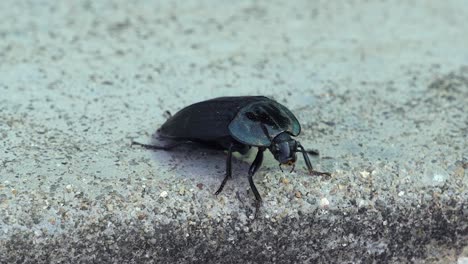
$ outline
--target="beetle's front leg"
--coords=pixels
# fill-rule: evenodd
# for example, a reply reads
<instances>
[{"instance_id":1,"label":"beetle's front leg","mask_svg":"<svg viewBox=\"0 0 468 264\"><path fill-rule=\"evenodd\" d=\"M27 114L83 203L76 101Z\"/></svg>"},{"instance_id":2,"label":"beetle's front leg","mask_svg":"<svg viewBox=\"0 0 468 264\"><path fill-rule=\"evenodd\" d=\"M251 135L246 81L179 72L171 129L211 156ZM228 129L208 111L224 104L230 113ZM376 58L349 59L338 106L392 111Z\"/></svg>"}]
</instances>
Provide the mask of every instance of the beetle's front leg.
<instances>
[{"instance_id":1,"label":"beetle's front leg","mask_svg":"<svg viewBox=\"0 0 468 264\"><path fill-rule=\"evenodd\" d=\"M253 181L253 177L254 175L260 167L262 163L263 159L263 152L266 150L263 148L259 148L255 159L251 166L250 165L248 177L250 186L255 196L256 200L256 207L255 218L257 218L259 211L260 206L262 202L262 199Z\"/></svg>"},{"instance_id":2,"label":"beetle's front leg","mask_svg":"<svg viewBox=\"0 0 468 264\"><path fill-rule=\"evenodd\" d=\"M298 143L299 152L302 152L305 162L310 174L320 176L331 176L331 174L327 172L320 172L313 170L313 168L309 158L307 152L302 145Z\"/></svg>"}]
</instances>

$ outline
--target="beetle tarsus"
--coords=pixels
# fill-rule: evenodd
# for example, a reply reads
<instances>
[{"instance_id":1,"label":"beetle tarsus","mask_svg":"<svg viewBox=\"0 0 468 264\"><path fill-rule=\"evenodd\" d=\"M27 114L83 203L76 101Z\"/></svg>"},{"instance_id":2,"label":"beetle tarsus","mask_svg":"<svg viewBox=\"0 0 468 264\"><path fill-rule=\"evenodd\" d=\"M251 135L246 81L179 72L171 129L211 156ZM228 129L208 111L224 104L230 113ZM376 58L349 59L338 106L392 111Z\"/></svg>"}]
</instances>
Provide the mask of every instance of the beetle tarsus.
<instances>
[{"instance_id":1,"label":"beetle tarsus","mask_svg":"<svg viewBox=\"0 0 468 264\"><path fill-rule=\"evenodd\" d=\"M283 164L279 163L279 167L282 173L284 173L284 172L281 166Z\"/></svg>"},{"instance_id":2,"label":"beetle tarsus","mask_svg":"<svg viewBox=\"0 0 468 264\"><path fill-rule=\"evenodd\" d=\"M291 169L290 172L291 174L293 172L295 168L295 164L293 164Z\"/></svg>"},{"instance_id":3,"label":"beetle tarsus","mask_svg":"<svg viewBox=\"0 0 468 264\"><path fill-rule=\"evenodd\" d=\"M260 213L260 209L262 202L261 198L260 200L256 200L255 203L255 213L254 218L257 219L259 217Z\"/></svg>"},{"instance_id":4,"label":"beetle tarsus","mask_svg":"<svg viewBox=\"0 0 468 264\"><path fill-rule=\"evenodd\" d=\"M230 176L226 175L223 180L219 188L218 189L215 193L215 195L217 195L221 193L229 177Z\"/></svg>"}]
</instances>

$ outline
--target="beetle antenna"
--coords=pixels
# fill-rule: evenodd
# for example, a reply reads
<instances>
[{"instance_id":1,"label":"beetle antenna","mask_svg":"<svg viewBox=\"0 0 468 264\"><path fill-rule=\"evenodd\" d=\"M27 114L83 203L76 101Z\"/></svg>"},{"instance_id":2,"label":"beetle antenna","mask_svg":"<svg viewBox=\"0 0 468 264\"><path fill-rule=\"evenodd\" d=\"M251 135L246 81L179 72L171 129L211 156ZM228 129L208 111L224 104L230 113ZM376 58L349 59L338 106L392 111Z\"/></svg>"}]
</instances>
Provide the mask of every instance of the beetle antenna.
<instances>
[{"instance_id":1,"label":"beetle antenna","mask_svg":"<svg viewBox=\"0 0 468 264\"><path fill-rule=\"evenodd\" d=\"M279 167L282 172L284 172L281 166L283 164L279 163Z\"/></svg>"},{"instance_id":2,"label":"beetle antenna","mask_svg":"<svg viewBox=\"0 0 468 264\"><path fill-rule=\"evenodd\" d=\"M295 168L295 163L294 165L293 163L292 168L290 172L291 174L293 172Z\"/></svg>"}]
</instances>

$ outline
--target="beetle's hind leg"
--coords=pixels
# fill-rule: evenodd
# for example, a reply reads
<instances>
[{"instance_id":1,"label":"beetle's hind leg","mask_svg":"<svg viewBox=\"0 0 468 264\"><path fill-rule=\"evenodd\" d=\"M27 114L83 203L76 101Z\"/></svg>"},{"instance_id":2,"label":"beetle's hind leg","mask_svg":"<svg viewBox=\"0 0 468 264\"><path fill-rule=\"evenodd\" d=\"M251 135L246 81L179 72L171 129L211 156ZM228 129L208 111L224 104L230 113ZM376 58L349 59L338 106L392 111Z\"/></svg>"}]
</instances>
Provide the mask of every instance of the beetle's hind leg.
<instances>
[{"instance_id":1,"label":"beetle's hind leg","mask_svg":"<svg viewBox=\"0 0 468 264\"><path fill-rule=\"evenodd\" d=\"M192 141L182 141L174 142L170 144L165 146L161 146L145 144L134 141L132 141L131 144L131 146L136 145L143 147L147 149L164 150L169 150L181 145L193 143Z\"/></svg>"}]
</instances>

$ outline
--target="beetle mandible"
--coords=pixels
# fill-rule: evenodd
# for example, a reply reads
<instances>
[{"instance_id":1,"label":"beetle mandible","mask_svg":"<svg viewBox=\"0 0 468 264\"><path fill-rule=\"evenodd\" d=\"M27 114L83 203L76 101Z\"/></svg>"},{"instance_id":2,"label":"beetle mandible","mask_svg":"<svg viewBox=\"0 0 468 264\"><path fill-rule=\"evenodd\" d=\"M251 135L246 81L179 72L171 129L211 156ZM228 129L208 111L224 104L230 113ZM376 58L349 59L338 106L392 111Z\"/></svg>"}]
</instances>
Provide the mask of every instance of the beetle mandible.
<instances>
[{"instance_id":1,"label":"beetle mandible","mask_svg":"<svg viewBox=\"0 0 468 264\"><path fill-rule=\"evenodd\" d=\"M292 165L293 169L297 158L296 152L302 153L309 172L314 175L330 175L330 173L314 171L307 153L317 155L319 152L306 150L299 142L292 138L299 135L301 130L300 123L291 111L279 103L269 98L262 96L240 96L238 97L221 97L193 104L184 108L169 118L157 131L160 138L171 140L170 144L164 146L148 145L132 141L132 145L139 145L148 149L169 150L183 144L197 143L214 149L227 150L226 174L219 188L215 193L217 195L221 192L232 173L232 152L238 152L245 155L251 147L257 147L258 151L255 158L248 171L248 180L256 199L256 215L257 215L262 199L253 181L253 177L260 167L263 160L263 154L266 149L270 150L276 160L282 165Z\"/></svg>"}]
</instances>

